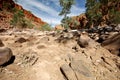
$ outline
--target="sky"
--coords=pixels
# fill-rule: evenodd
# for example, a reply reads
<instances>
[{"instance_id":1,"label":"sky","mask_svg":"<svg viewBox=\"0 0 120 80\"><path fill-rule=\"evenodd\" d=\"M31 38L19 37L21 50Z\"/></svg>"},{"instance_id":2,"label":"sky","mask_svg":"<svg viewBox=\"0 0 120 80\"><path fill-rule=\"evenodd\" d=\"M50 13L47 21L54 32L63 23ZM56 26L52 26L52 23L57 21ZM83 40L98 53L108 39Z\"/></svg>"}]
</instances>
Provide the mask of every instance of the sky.
<instances>
[{"instance_id":1,"label":"sky","mask_svg":"<svg viewBox=\"0 0 120 80\"><path fill-rule=\"evenodd\" d=\"M54 26L58 24L60 24L60 22L63 17L64 16L59 16L59 14L61 10L61 8L59 4L59 0L18 0L17 3L19 4L25 9L32 12L34 15L40 18L44 21L48 23L52 26ZM72 6L71 11L71 13L67 16L75 16L80 15L80 14L85 12L85 0L75 0L75 2L76 4Z\"/></svg>"}]
</instances>

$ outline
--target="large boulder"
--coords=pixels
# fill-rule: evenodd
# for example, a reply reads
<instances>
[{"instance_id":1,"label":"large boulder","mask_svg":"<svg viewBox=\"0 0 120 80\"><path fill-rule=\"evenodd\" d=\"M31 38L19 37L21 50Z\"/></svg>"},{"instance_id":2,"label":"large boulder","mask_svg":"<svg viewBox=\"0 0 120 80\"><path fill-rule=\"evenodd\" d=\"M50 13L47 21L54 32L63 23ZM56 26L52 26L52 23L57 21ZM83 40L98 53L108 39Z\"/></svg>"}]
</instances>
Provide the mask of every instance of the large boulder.
<instances>
[{"instance_id":1,"label":"large boulder","mask_svg":"<svg viewBox=\"0 0 120 80\"><path fill-rule=\"evenodd\" d=\"M5 47L1 47L0 50L0 66L6 63L10 60L13 55L13 54L10 48Z\"/></svg>"},{"instance_id":2,"label":"large boulder","mask_svg":"<svg viewBox=\"0 0 120 80\"><path fill-rule=\"evenodd\" d=\"M83 64L86 62L79 60L75 60L77 61L72 61L70 65L76 75L77 79L78 80L93 80L93 78L92 74L89 69L86 65Z\"/></svg>"},{"instance_id":3,"label":"large boulder","mask_svg":"<svg viewBox=\"0 0 120 80\"><path fill-rule=\"evenodd\" d=\"M65 64L60 67L60 68L63 74L67 80L77 80L76 76L74 72L69 65Z\"/></svg>"},{"instance_id":4,"label":"large boulder","mask_svg":"<svg viewBox=\"0 0 120 80\"><path fill-rule=\"evenodd\" d=\"M78 41L78 43L80 46L80 47L84 48L88 46L89 45L90 37L86 34L88 33L83 32L82 34L81 32L81 35Z\"/></svg>"},{"instance_id":5,"label":"large boulder","mask_svg":"<svg viewBox=\"0 0 120 80\"><path fill-rule=\"evenodd\" d=\"M3 47L4 45L1 39L0 40L0 47Z\"/></svg>"},{"instance_id":6,"label":"large boulder","mask_svg":"<svg viewBox=\"0 0 120 80\"><path fill-rule=\"evenodd\" d=\"M18 38L15 42L16 43L23 43L27 41L28 41L28 40L22 37Z\"/></svg>"},{"instance_id":7,"label":"large boulder","mask_svg":"<svg viewBox=\"0 0 120 80\"><path fill-rule=\"evenodd\" d=\"M113 36L106 40L102 43L102 46L109 50L110 52L116 55L119 55L120 57L120 33L114 35Z\"/></svg>"}]
</instances>

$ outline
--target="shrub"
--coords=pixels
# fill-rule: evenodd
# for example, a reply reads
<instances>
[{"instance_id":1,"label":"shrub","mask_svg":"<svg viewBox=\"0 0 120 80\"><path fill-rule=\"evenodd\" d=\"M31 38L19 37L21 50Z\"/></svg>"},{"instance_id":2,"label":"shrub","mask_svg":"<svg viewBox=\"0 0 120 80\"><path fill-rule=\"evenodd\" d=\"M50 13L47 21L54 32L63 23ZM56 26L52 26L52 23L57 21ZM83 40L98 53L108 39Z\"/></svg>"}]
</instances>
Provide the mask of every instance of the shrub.
<instances>
[{"instance_id":1,"label":"shrub","mask_svg":"<svg viewBox=\"0 0 120 80\"><path fill-rule=\"evenodd\" d=\"M52 27L48 24L44 24L40 29L40 30L45 31L51 31L52 29Z\"/></svg>"},{"instance_id":2,"label":"shrub","mask_svg":"<svg viewBox=\"0 0 120 80\"><path fill-rule=\"evenodd\" d=\"M12 21L11 19L10 24L14 26L14 27L18 26L20 28L28 28L26 27L32 28L34 26L31 22L30 20L25 19L25 16L23 11L22 10L18 10L14 9L16 11L14 15L13 16Z\"/></svg>"}]
</instances>

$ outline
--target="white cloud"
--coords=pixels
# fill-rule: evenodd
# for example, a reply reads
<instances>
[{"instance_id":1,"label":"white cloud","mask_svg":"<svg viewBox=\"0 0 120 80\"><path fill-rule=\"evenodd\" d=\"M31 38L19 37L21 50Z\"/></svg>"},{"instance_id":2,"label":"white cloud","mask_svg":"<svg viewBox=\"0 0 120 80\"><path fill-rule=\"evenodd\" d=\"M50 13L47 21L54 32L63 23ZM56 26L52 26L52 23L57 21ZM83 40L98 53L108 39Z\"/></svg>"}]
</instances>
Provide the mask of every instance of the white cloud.
<instances>
[{"instance_id":1,"label":"white cloud","mask_svg":"<svg viewBox=\"0 0 120 80\"><path fill-rule=\"evenodd\" d=\"M48 7L49 3L47 3L48 5L43 4L41 1L33 0L19 0L18 3L24 7L26 9L30 11L38 17L39 17L46 22L53 25L60 24L61 18L63 17L58 16L59 12L53 8L52 9L49 5ZM71 9L71 14L69 14L69 16L73 16L78 15L81 13L85 12L85 10L86 9L77 7L74 5ZM55 3L56 6L59 6L59 0L50 0L54 2L52 3Z\"/></svg>"},{"instance_id":2,"label":"white cloud","mask_svg":"<svg viewBox=\"0 0 120 80\"><path fill-rule=\"evenodd\" d=\"M41 14L35 13L35 15L36 15L42 19L44 21L48 23L54 27L56 25L62 23L60 22L62 18L58 16L57 18L55 17L46 16Z\"/></svg>"},{"instance_id":3,"label":"white cloud","mask_svg":"<svg viewBox=\"0 0 120 80\"><path fill-rule=\"evenodd\" d=\"M30 6L36 7L37 9L39 9L40 11L43 11L51 15L51 16L57 16L59 12L58 12L54 9L48 6L47 6L39 1L36 1L36 0L21 0L25 2L20 2L25 4L24 7L26 8L27 7L30 5ZM28 4L30 4L28 5ZM22 4L21 5L22 5ZM26 5L27 4L27 5Z\"/></svg>"},{"instance_id":4,"label":"white cloud","mask_svg":"<svg viewBox=\"0 0 120 80\"><path fill-rule=\"evenodd\" d=\"M69 16L73 16L80 15L80 14L85 12L85 8L81 8L74 5L73 5L71 9L71 14L70 12Z\"/></svg>"}]
</instances>

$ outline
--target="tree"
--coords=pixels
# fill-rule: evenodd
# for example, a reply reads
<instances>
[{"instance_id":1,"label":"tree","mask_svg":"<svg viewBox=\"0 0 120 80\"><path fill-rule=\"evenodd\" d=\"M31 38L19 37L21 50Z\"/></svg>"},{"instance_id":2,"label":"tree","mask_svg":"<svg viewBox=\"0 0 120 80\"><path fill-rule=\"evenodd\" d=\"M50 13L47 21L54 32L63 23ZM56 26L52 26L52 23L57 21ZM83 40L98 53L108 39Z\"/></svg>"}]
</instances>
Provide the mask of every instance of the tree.
<instances>
[{"instance_id":1,"label":"tree","mask_svg":"<svg viewBox=\"0 0 120 80\"><path fill-rule=\"evenodd\" d=\"M87 0L86 3L86 15L89 21L90 25L93 24L95 25L93 26L97 26L101 24L101 22L103 22L108 25L112 24L113 23L117 24L120 23L120 18L119 20L120 16L119 14L120 14L119 6L120 0Z\"/></svg>"},{"instance_id":2,"label":"tree","mask_svg":"<svg viewBox=\"0 0 120 80\"><path fill-rule=\"evenodd\" d=\"M75 1L73 0L59 0L60 5L62 8L61 12L59 14L60 16L64 16L64 17L61 22L63 23L63 25L62 23L63 27L68 28L68 25L66 25L66 21L68 20L67 14L71 13L70 12L70 10L73 4L75 4Z\"/></svg>"}]
</instances>

